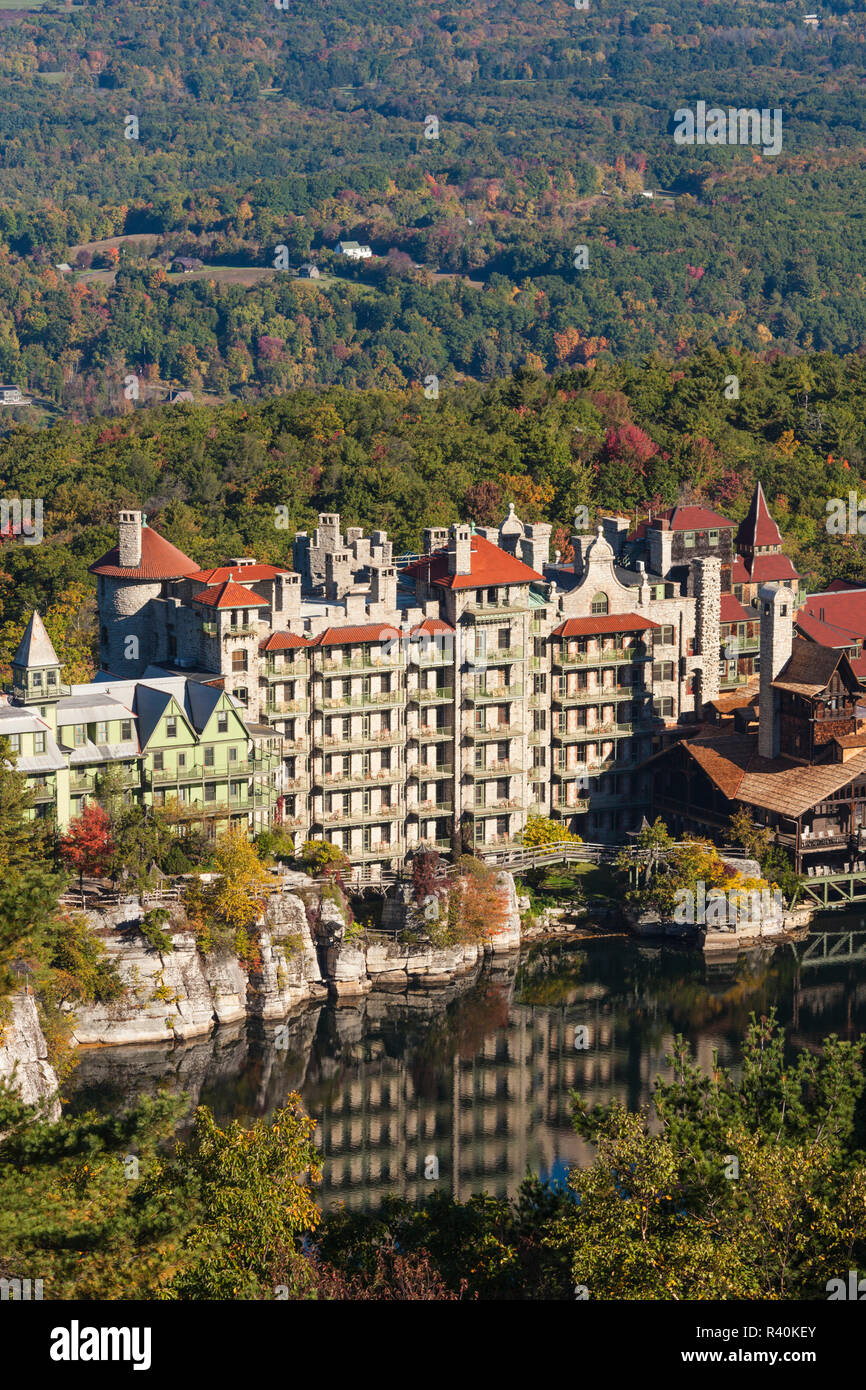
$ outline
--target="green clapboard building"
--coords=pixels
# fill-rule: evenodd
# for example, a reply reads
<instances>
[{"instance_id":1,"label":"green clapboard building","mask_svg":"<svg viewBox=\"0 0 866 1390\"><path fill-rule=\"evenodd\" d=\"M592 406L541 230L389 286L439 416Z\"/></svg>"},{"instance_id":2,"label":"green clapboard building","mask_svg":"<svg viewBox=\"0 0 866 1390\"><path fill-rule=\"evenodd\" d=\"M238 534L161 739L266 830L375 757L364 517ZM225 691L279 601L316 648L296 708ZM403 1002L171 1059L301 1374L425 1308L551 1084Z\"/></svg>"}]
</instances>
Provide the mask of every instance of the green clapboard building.
<instances>
[{"instance_id":1,"label":"green clapboard building","mask_svg":"<svg viewBox=\"0 0 866 1390\"><path fill-rule=\"evenodd\" d=\"M7 739L16 764L34 795L33 816L52 816L61 832L79 814L104 776L130 801L163 808L180 823L197 823L213 834L230 826L242 826L254 833L282 819L282 736L270 726L248 724L236 699L224 690L218 677L212 685L181 676L131 680L101 679L85 685L67 686L62 681L62 668L38 612L34 611L12 663L12 685L0 709L0 736Z\"/></svg>"}]
</instances>

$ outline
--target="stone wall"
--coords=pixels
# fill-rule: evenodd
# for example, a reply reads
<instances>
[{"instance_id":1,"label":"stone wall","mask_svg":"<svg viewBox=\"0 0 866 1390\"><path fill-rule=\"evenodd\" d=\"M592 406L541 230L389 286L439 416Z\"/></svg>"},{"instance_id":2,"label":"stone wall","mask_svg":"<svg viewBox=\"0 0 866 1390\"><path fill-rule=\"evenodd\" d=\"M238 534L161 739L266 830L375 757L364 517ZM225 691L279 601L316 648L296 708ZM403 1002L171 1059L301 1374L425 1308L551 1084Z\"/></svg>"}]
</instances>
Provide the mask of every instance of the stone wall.
<instances>
[{"instance_id":1,"label":"stone wall","mask_svg":"<svg viewBox=\"0 0 866 1390\"><path fill-rule=\"evenodd\" d=\"M46 1117L53 1120L60 1117L60 1104L57 1098L58 1078L48 1060L48 1050L39 1019L35 997L29 992L20 991L12 995L0 1020L0 1081L9 1084L27 1104L46 1103Z\"/></svg>"}]
</instances>

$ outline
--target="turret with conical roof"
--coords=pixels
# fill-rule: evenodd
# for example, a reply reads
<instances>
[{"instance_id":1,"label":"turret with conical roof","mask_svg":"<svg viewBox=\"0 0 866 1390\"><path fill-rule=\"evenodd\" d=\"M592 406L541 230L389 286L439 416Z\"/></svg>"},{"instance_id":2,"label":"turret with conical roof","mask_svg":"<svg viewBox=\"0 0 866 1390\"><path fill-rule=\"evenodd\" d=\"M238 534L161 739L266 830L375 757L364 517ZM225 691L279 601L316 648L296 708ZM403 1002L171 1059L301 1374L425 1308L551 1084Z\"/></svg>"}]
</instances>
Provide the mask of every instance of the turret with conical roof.
<instances>
[{"instance_id":1,"label":"turret with conical roof","mask_svg":"<svg viewBox=\"0 0 866 1390\"><path fill-rule=\"evenodd\" d=\"M43 718L47 719L56 733L56 704L62 694L68 694L68 687L63 686L61 680L62 667L39 613L34 610L12 661L12 698L15 703L38 707Z\"/></svg>"}]
</instances>

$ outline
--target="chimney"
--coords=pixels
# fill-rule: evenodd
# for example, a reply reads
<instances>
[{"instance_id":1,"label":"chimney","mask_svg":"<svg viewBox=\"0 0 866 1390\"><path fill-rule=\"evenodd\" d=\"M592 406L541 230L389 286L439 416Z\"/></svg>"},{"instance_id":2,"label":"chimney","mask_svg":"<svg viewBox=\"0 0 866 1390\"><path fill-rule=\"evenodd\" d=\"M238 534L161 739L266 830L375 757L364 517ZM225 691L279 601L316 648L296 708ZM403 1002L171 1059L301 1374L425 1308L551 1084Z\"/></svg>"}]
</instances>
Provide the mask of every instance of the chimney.
<instances>
[{"instance_id":1,"label":"chimney","mask_svg":"<svg viewBox=\"0 0 866 1390\"><path fill-rule=\"evenodd\" d=\"M618 515L602 516L602 528L604 537L611 546L617 559L621 557L630 526L630 518Z\"/></svg>"},{"instance_id":2,"label":"chimney","mask_svg":"<svg viewBox=\"0 0 866 1390\"><path fill-rule=\"evenodd\" d=\"M120 511L119 516L119 563L120 567L136 568L141 565L142 555L142 513L138 511Z\"/></svg>"},{"instance_id":3,"label":"chimney","mask_svg":"<svg viewBox=\"0 0 866 1390\"><path fill-rule=\"evenodd\" d=\"M426 527L423 534L424 540L424 554L429 555L440 549L444 548L448 541L448 532L447 528L439 527Z\"/></svg>"},{"instance_id":4,"label":"chimney","mask_svg":"<svg viewBox=\"0 0 866 1390\"><path fill-rule=\"evenodd\" d=\"M769 759L778 758L780 750L780 728L778 692L772 689L772 684L791 657L793 638L793 595L789 590L776 583L761 585L758 594L760 617L760 684L759 707L759 756Z\"/></svg>"},{"instance_id":5,"label":"chimney","mask_svg":"<svg viewBox=\"0 0 866 1390\"><path fill-rule=\"evenodd\" d=\"M543 566L549 563L550 541L552 529L551 525L546 523L534 523L525 525L521 546L523 562L539 573L543 573Z\"/></svg>"},{"instance_id":6,"label":"chimney","mask_svg":"<svg viewBox=\"0 0 866 1390\"><path fill-rule=\"evenodd\" d=\"M699 687L695 702L695 712L700 717L703 713L704 706L719 697L720 653L721 640L720 621L721 591L721 563L718 557L708 556L693 561L696 605L695 619L697 652L701 658L698 683Z\"/></svg>"},{"instance_id":7,"label":"chimney","mask_svg":"<svg viewBox=\"0 0 866 1390\"><path fill-rule=\"evenodd\" d=\"M382 605L386 613L393 613L396 609L397 595L397 572L395 566L377 566L372 568L369 599L371 604Z\"/></svg>"},{"instance_id":8,"label":"chimney","mask_svg":"<svg viewBox=\"0 0 866 1390\"><path fill-rule=\"evenodd\" d=\"M392 542L387 539L387 532L383 530L376 530L371 533L370 539L371 545L370 559L373 564L380 564L389 565L392 560Z\"/></svg>"},{"instance_id":9,"label":"chimney","mask_svg":"<svg viewBox=\"0 0 866 1390\"><path fill-rule=\"evenodd\" d=\"M468 525L458 523L451 526L449 532L448 565L448 574L453 575L467 575L471 573L471 530Z\"/></svg>"},{"instance_id":10,"label":"chimney","mask_svg":"<svg viewBox=\"0 0 866 1390\"><path fill-rule=\"evenodd\" d=\"M335 549L327 553L325 559L325 598L330 601L339 601L351 587L352 581L351 557L348 551L341 549Z\"/></svg>"}]
</instances>

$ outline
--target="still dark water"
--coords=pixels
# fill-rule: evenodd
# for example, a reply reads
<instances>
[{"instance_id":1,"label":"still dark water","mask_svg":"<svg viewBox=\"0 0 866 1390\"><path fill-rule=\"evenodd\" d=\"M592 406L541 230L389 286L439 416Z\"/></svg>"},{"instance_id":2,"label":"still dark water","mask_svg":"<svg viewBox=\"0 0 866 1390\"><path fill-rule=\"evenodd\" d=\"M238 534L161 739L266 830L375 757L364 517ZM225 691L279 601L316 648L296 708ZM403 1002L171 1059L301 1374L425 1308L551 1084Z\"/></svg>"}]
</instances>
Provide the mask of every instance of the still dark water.
<instances>
[{"instance_id":1,"label":"still dark water","mask_svg":"<svg viewBox=\"0 0 866 1390\"><path fill-rule=\"evenodd\" d=\"M678 1032L692 1044L702 1065L709 1068L714 1052L737 1073L748 1016L775 1007L791 1049L816 1048L831 1031L851 1040L866 1029L866 919L835 916L816 923L808 942L748 954L724 963L708 963L698 950L613 937L533 946L508 965L497 966L458 986L409 994L373 993L355 1005L317 1005L292 1017L288 1049L275 1046L276 1025L221 1027L208 1039L175 1046L105 1048L86 1050L70 1084L71 1108L117 1109L135 1096L167 1088L211 1107L219 1121L266 1115L296 1089L317 1123L317 1141L324 1154L323 1206L374 1207L387 1192L421 1196L433 1183L464 1199L475 1192L513 1193L529 1167L544 1178L563 1179L569 1167L591 1157L570 1126L572 1088L595 1102L617 1097L633 1109L645 1104ZM586 1028L588 1047L575 1048L575 1028Z\"/></svg>"}]
</instances>

